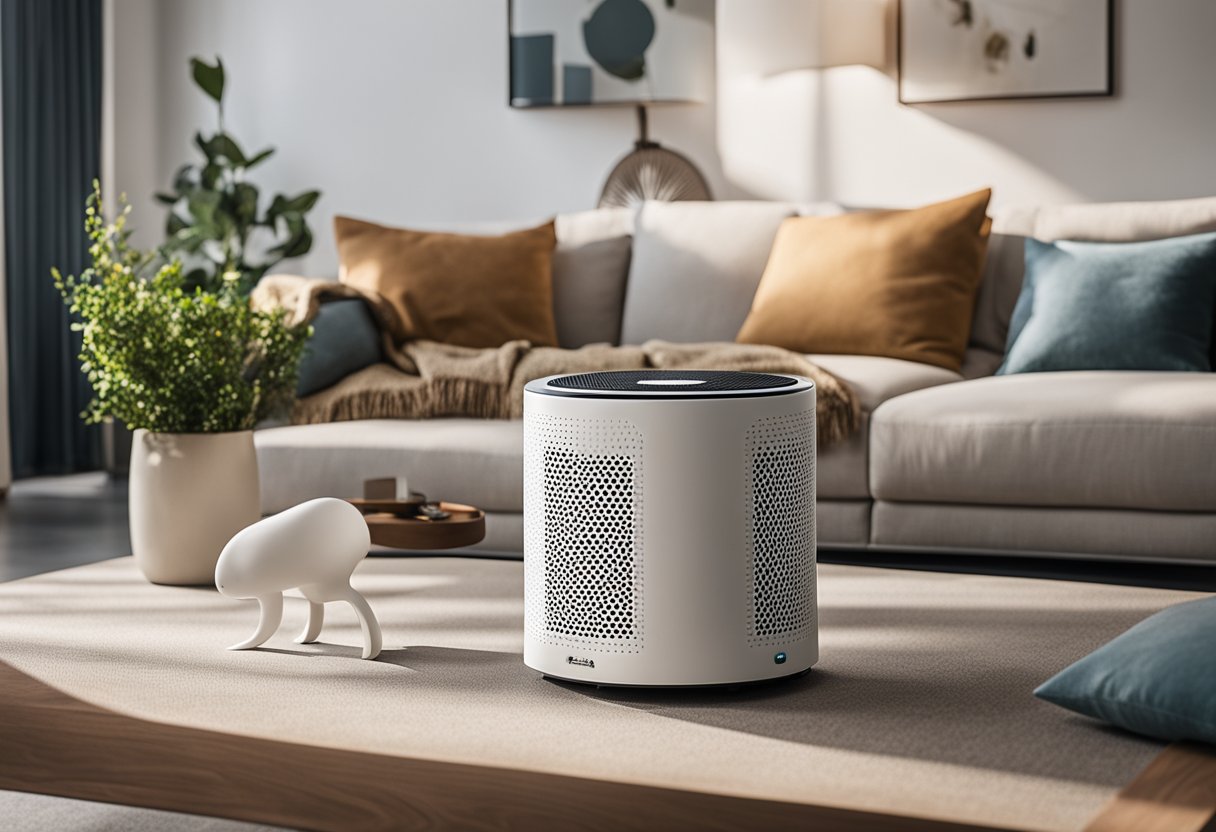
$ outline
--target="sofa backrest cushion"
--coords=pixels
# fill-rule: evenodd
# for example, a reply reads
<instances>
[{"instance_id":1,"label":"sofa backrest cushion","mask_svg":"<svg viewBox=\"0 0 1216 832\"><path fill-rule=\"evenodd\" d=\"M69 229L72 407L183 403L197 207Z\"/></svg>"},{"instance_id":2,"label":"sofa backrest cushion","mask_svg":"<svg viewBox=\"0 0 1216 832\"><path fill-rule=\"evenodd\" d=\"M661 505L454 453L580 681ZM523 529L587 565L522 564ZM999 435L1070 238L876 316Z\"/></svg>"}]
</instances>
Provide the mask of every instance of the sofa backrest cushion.
<instances>
[{"instance_id":1,"label":"sofa backrest cushion","mask_svg":"<svg viewBox=\"0 0 1216 832\"><path fill-rule=\"evenodd\" d=\"M593 343L620 344L622 314L631 257L634 210L625 208L612 208L557 215L556 219L557 245L553 255L553 282L554 310L559 346L572 349Z\"/></svg>"},{"instance_id":2,"label":"sofa backrest cushion","mask_svg":"<svg viewBox=\"0 0 1216 832\"><path fill-rule=\"evenodd\" d=\"M734 202L648 202L643 205L636 220L633 253L622 323L622 343L639 344L654 338L678 342L733 341L749 311L755 291L764 270L778 228L783 220L800 213L800 207L792 203L738 201ZM840 213L837 206L807 206L804 211L817 214Z\"/></svg>"},{"instance_id":3,"label":"sofa backrest cushion","mask_svg":"<svg viewBox=\"0 0 1216 832\"><path fill-rule=\"evenodd\" d=\"M1168 201L1105 203L1043 206L1035 208L1010 208L994 217L994 230L1038 239L1045 242L1064 240L1091 242L1136 242L1197 234L1216 230L1216 197Z\"/></svg>"},{"instance_id":4,"label":"sofa backrest cushion","mask_svg":"<svg viewBox=\"0 0 1216 832\"><path fill-rule=\"evenodd\" d=\"M988 375L995 371L1004 353L1011 316L1020 292L1024 270L1025 237L1012 234L992 232L989 237L987 252L982 278L976 297L967 355L964 362L964 375L968 375L968 364L986 370L978 375ZM986 355L972 355L979 352Z\"/></svg>"}]
</instances>

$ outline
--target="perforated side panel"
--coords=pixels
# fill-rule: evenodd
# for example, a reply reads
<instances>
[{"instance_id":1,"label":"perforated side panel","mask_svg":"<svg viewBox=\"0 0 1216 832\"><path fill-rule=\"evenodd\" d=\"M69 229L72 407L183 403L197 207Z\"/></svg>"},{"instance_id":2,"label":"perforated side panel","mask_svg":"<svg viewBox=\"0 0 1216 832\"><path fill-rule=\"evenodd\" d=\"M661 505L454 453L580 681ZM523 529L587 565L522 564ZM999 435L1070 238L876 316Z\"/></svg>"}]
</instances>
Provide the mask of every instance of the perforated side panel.
<instances>
[{"instance_id":1,"label":"perforated side panel","mask_svg":"<svg viewBox=\"0 0 1216 832\"><path fill-rule=\"evenodd\" d=\"M552 644L590 646L602 650L637 652L643 641L641 517L642 497L642 436L627 420L574 419L531 413L525 421L525 551L527 620L531 635Z\"/></svg>"},{"instance_id":2,"label":"perforated side panel","mask_svg":"<svg viewBox=\"0 0 1216 832\"><path fill-rule=\"evenodd\" d=\"M812 412L760 419L749 429L746 440L745 504L749 644L774 644L802 636L815 622L815 422Z\"/></svg>"}]
</instances>

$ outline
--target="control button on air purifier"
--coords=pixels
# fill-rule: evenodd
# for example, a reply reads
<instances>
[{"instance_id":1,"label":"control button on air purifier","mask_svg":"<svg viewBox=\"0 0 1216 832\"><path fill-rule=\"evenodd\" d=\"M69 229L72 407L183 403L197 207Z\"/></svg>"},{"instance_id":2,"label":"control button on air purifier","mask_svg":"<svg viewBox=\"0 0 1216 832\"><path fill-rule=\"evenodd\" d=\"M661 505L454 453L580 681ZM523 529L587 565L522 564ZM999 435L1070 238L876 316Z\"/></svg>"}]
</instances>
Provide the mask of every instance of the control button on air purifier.
<instances>
[{"instance_id":1,"label":"control button on air purifier","mask_svg":"<svg viewBox=\"0 0 1216 832\"><path fill-rule=\"evenodd\" d=\"M776 653L773 658L774 662L777 664L784 664L787 660L787 656L786 652L782 651Z\"/></svg>"},{"instance_id":2,"label":"control button on air purifier","mask_svg":"<svg viewBox=\"0 0 1216 832\"><path fill-rule=\"evenodd\" d=\"M640 385L653 386L669 386L673 387L680 386L691 386L705 384L705 380L687 379L648 379L635 382Z\"/></svg>"}]
</instances>

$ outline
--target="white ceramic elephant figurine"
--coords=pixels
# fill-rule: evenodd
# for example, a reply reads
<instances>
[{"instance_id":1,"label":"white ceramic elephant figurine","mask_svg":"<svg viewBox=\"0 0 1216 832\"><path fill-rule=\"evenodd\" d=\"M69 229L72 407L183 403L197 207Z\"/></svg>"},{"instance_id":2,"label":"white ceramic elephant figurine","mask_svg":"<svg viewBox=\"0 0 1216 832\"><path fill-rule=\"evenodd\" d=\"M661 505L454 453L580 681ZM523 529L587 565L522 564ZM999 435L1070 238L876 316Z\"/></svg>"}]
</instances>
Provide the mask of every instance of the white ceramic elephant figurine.
<instances>
[{"instance_id":1,"label":"white ceramic elephant figurine","mask_svg":"<svg viewBox=\"0 0 1216 832\"><path fill-rule=\"evenodd\" d=\"M259 521L237 533L224 548L217 564L215 576L217 589L228 597L259 600L261 616L256 632L248 639L229 648L233 650L251 649L264 643L277 631L282 619L283 591L297 587L309 602L309 618L298 643L316 642L323 626L324 602L345 601L354 608L361 625L364 642L362 658L374 659L382 649L382 634L377 620L367 600L350 585L351 574L370 549L370 533L361 512L347 502L332 497L311 500Z\"/></svg>"}]
</instances>

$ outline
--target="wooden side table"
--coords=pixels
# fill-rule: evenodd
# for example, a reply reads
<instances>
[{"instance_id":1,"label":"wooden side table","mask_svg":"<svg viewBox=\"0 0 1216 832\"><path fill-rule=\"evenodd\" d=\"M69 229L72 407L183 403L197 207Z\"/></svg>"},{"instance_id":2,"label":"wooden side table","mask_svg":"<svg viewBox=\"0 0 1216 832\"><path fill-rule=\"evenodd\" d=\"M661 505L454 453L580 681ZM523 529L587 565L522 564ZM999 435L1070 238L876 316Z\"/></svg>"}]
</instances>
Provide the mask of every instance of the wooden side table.
<instances>
[{"instance_id":1,"label":"wooden side table","mask_svg":"<svg viewBox=\"0 0 1216 832\"><path fill-rule=\"evenodd\" d=\"M363 513L369 528L372 543L391 548L407 550L437 550L467 547L479 542L485 538L485 516L482 510L463 504L441 502L438 507L450 515L447 519L433 520L413 515L420 501L415 500L401 500L349 499L348 501Z\"/></svg>"}]
</instances>

